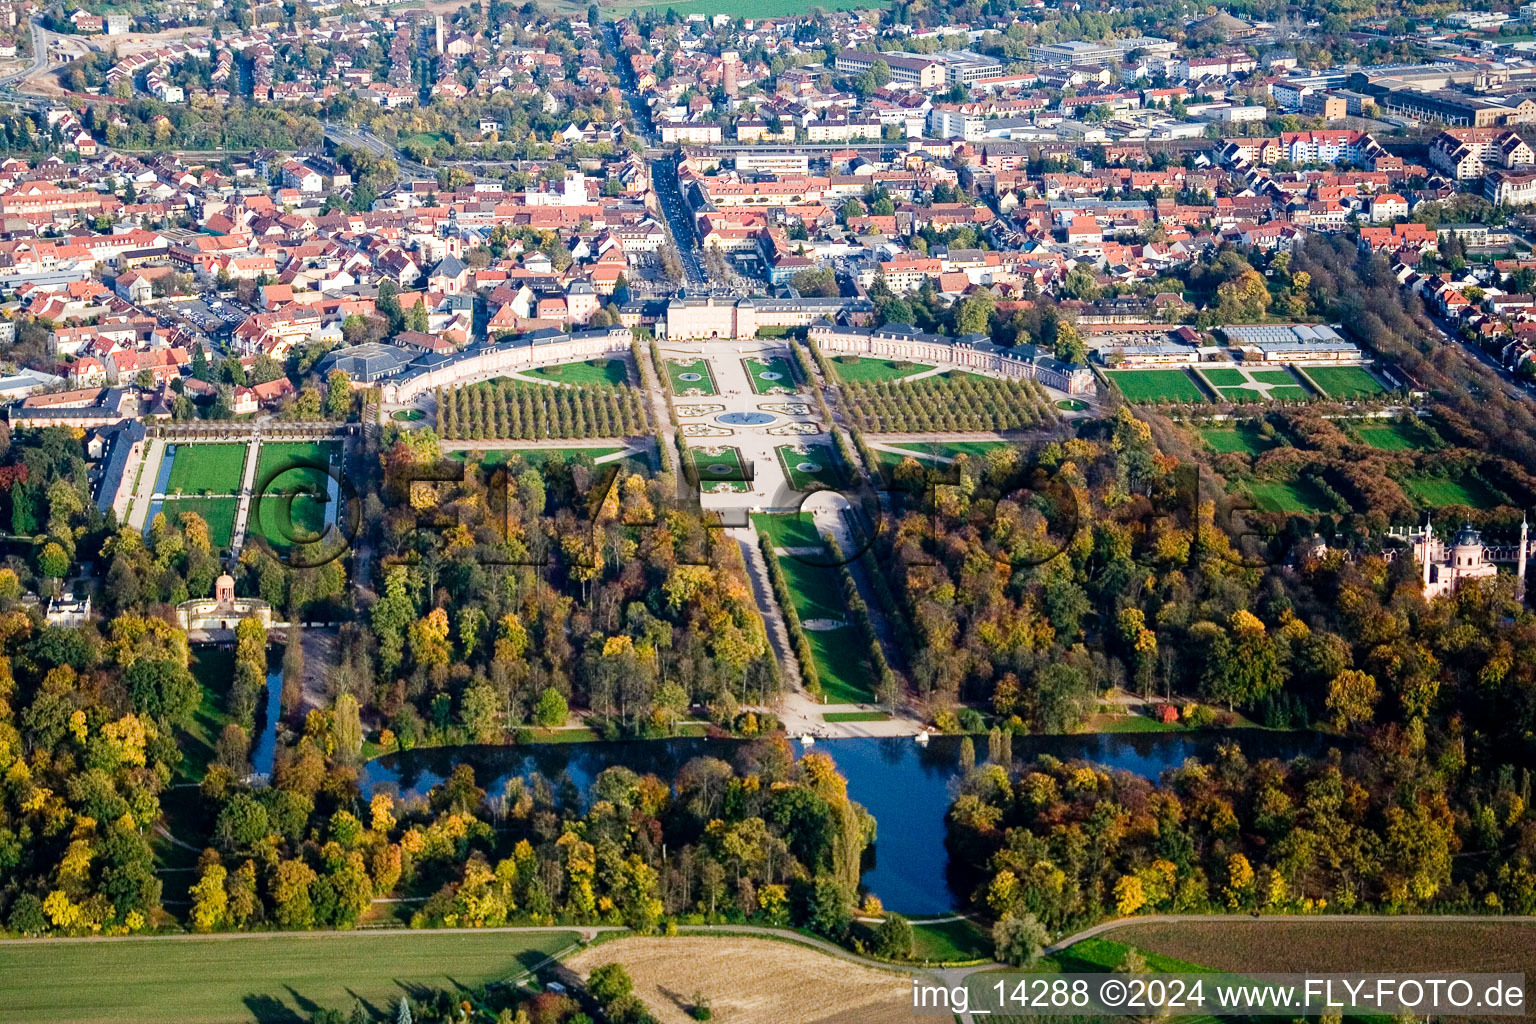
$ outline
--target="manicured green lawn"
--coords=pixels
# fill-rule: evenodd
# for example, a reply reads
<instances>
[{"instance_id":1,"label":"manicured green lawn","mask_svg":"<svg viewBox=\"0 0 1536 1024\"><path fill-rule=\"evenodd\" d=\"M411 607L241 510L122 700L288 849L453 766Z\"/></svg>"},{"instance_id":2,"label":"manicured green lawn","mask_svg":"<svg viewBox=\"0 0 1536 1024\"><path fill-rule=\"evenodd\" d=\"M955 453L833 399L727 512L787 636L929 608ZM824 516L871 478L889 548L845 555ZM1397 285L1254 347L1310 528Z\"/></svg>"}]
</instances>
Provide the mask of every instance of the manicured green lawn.
<instances>
[{"instance_id":1,"label":"manicured green lawn","mask_svg":"<svg viewBox=\"0 0 1536 1024\"><path fill-rule=\"evenodd\" d=\"M424 416L423 411L416 409L402 409L392 413L392 418L397 421L406 422L413 422L421 420Z\"/></svg>"},{"instance_id":2,"label":"manicured green lawn","mask_svg":"<svg viewBox=\"0 0 1536 1024\"><path fill-rule=\"evenodd\" d=\"M874 382L901 379L933 369L932 365L864 357L839 356L832 359L831 364L835 373L840 379L850 381L869 381Z\"/></svg>"},{"instance_id":3,"label":"manicured green lawn","mask_svg":"<svg viewBox=\"0 0 1536 1024\"><path fill-rule=\"evenodd\" d=\"M871 676L863 655L863 646L856 628L850 625L831 631L805 631L816 662L822 690L828 703L867 703L875 698L870 684Z\"/></svg>"},{"instance_id":4,"label":"manicured green lawn","mask_svg":"<svg viewBox=\"0 0 1536 1024\"><path fill-rule=\"evenodd\" d=\"M337 442L272 442L261 445L254 487L259 488L269 475L278 470L285 470L272 478L268 494L281 494L295 491L306 480L322 491L327 487L327 473L309 467L309 464L329 465L340 452Z\"/></svg>"},{"instance_id":5,"label":"manicured green lawn","mask_svg":"<svg viewBox=\"0 0 1536 1024\"><path fill-rule=\"evenodd\" d=\"M761 394L784 392L792 392L797 388L795 372L787 360L781 357L772 357L766 360L756 359L744 359L743 363L754 393Z\"/></svg>"},{"instance_id":6,"label":"manicured green lawn","mask_svg":"<svg viewBox=\"0 0 1536 1024\"><path fill-rule=\"evenodd\" d=\"M1310 513L1328 510L1331 504L1326 495L1308 480L1299 478L1293 481L1257 480L1247 483L1247 490L1259 508L1266 511L1289 513Z\"/></svg>"},{"instance_id":7,"label":"manicured green lawn","mask_svg":"<svg viewBox=\"0 0 1536 1024\"><path fill-rule=\"evenodd\" d=\"M830 620L844 620L846 616L842 596L841 575L835 568L813 564L793 556L780 556L780 562L787 585L793 595L797 611L802 621L815 619ZM815 631L808 630L813 636Z\"/></svg>"},{"instance_id":8,"label":"manicured green lawn","mask_svg":"<svg viewBox=\"0 0 1536 1024\"><path fill-rule=\"evenodd\" d=\"M951 962L990 958L995 949L989 930L968 918L933 924L913 923L913 959Z\"/></svg>"},{"instance_id":9,"label":"manicured green lawn","mask_svg":"<svg viewBox=\"0 0 1536 1024\"><path fill-rule=\"evenodd\" d=\"M239 502L238 498L200 498L170 498L163 501L162 510L168 522L175 522L180 513L187 512L200 516L208 525L210 543L215 548L226 548L230 545Z\"/></svg>"},{"instance_id":10,"label":"manicured green lawn","mask_svg":"<svg viewBox=\"0 0 1536 1024\"><path fill-rule=\"evenodd\" d=\"M744 478L744 468L739 449L729 447L719 454L707 454L700 448L691 448L690 453L697 471L700 490L708 491L723 489L735 492L748 492L752 487Z\"/></svg>"},{"instance_id":11,"label":"manicured green lawn","mask_svg":"<svg viewBox=\"0 0 1536 1024\"><path fill-rule=\"evenodd\" d=\"M1081 411L1088 408L1088 403L1082 400L1074 399L1063 399L1056 402L1057 408L1067 411Z\"/></svg>"},{"instance_id":12,"label":"manicured green lawn","mask_svg":"<svg viewBox=\"0 0 1536 1024\"><path fill-rule=\"evenodd\" d=\"M824 544L809 513L753 513L750 518L759 533L768 536L776 547L817 547Z\"/></svg>"},{"instance_id":13,"label":"manicured green lawn","mask_svg":"<svg viewBox=\"0 0 1536 1024\"><path fill-rule=\"evenodd\" d=\"M627 365L623 359L611 358L560 364L524 371L525 376L562 383L582 385L623 385L628 383Z\"/></svg>"},{"instance_id":14,"label":"manicured green lawn","mask_svg":"<svg viewBox=\"0 0 1536 1024\"><path fill-rule=\"evenodd\" d=\"M1120 390L1127 400L1134 403L1166 401L1196 403L1208 400L1189 373L1182 369L1152 369L1145 370L1107 371L1106 376Z\"/></svg>"},{"instance_id":15,"label":"manicured green lawn","mask_svg":"<svg viewBox=\"0 0 1536 1024\"><path fill-rule=\"evenodd\" d=\"M1499 498L1482 482L1472 475L1457 477L1410 476L1400 481L1405 491L1425 505L1432 507L1463 505L1481 509L1492 509L1500 504Z\"/></svg>"},{"instance_id":16,"label":"manicured green lawn","mask_svg":"<svg viewBox=\"0 0 1536 1024\"><path fill-rule=\"evenodd\" d=\"M713 396L719 393L707 360L701 358L692 361L676 360L665 360L665 366L674 394L678 396Z\"/></svg>"},{"instance_id":17,"label":"manicured green lawn","mask_svg":"<svg viewBox=\"0 0 1536 1024\"><path fill-rule=\"evenodd\" d=\"M979 440L970 441L902 442L899 446L907 450L953 459L962 454L978 459L984 458L986 453L994 449L1011 447L1011 442Z\"/></svg>"},{"instance_id":18,"label":"manicured green lawn","mask_svg":"<svg viewBox=\"0 0 1536 1024\"><path fill-rule=\"evenodd\" d=\"M1275 401L1303 401L1311 397L1311 393L1305 388L1298 384L1275 386L1269 389L1267 395L1268 400Z\"/></svg>"},{"instance_id":19,"label":"manicured green lawn","mask_svg":"<svg viewBox=\"0 0 1536 1024\"><path fill-rule=\"evenodd\" d=\"M1275 385L1286 385L1293 386L1299 384L1299 379L1286 369L1270 369L1268 370L1249 370L1248 374L1251 379L1259 383Z\"/></svg>"},{"instance_id":20,"label":"manicured green lawn","mask_svg":"<svg viewBox=\"0 0 1536 1024\"><path fill-rule=\"evenodd\" d=\"M1309 367L1303 371L1328 396L1339 399L1370 397L1384 393L1385 389L1366 369L1357 366Z\"/></svg>"},{"instance_id":21,"label":"manicured green lawn","mask_svg":"<svg viewBox=\"0 0 1536 1024\"><path fill-rule=\"evenodd\" d=\"M214 444L194 443L178 443L166 487L166 494L238 494L241 487L247 448L245 444L223 443Z\"/></svg>"},{"instance_id":22,"label":"manicured green lawn","mask_svg":"<svg viewBox=\"0 0 1536 1024\"><path fill-rule=\"evenodd\" d=\"M294 495L291 501L286 497L263 497L251 510L247 531L250 536L263 535L275 549L284 550L293 544L318 540L325 528L327 502L306 494Z\"/></svg>"},{"instance_id":23,"label":"manicured green lawn","mask_svg":"<svg viewBox=\"0 0 1536 1024\"><path fill-rule=\"evenodd\" d=\"M822 715L825 721L831 723L849 723L878 722L890 720L890 715L883 712L833 712Z\"/></svg>"},{"instance_id":24,"label":"manicured green lawn","mask_svg":"<svg viewBox=\"0 0 1536 1024\"><path fill-rule=\"evenodd\" d=\"M810 491L816 489L836 489L840 483L833 450L826 445L808 445L809 452L805 454L795 452L793 446L780 446L776 448L778 461L792 488L799 491Z\"/></svg>"},{"instance_id":25,"label":"manicured green lawn","mask_svg":"<svg viewBox=\"0 0 1536 1024\"><path fill-rule=\"evenodd\" d=\"M1258 454L1274 446L1274 441L1263 436L1258 426L1250 421L1231 427L1207 427L1197 429L1197 433L1211 449L1219 453L1235 453Z\"/></svg>"},{"instance_id":26,"label":"manicured green lawn","mask_svg":"<svg viewBox=\"0 0 1536 1024\"><path fill-rule=\"evenodd\" d=\"M1201 368L1201 374L1212 384L1219 387L1242 385L1248 381L1242 370L1236 368L1222 367Z\"/></svg>"},{"instance_id":27,"label":"manicured green lawn","mask_svg":"<svg viewBox=\"0 0 1536 1024\"><path fill-rule=\"evenodd\" d=\"M480 985L514 976L575 942L574 932L451 934L428 931L394 931L321 936L295 932L183 939L121 939L102 942L47 942L32 944L0 944L0 991L5 993L0 1018L11 1024L118 1024L125 1021L153 1021L168 1024L247 1024L255 1022L308 1020L317 1006L349 1012L355 999L361 999L371 1020L394 1020L398 1000L418 987L445 988Z\"/></svg>"},{"instance_id":28,"label":"manicured green lawn","mask_svg":"<svg viewBox=\"0 0 1536 1024\"><path fill-rule=\"evenodd\" d=\"M192 649L190 669L202 688L202 697L191 722L176 738L184 759L177 768L179 781L197 782L202 779L215 752L215 745L224 727L230 720L226 710L227 695L234 676L234 651L208 646L199 646Z\"/></svg>"},{"instance_id":29,"label":"manicured green lawn","mask_svg":"<svg viewBox=\"0 0 1536 1024\"><path fill-rule=\"evenodd\" d=\"M1420 427L1396 421L1387 424L1355 427L1355 432L1366 445L1381 450L1395 451L1408 450L1423 450L1435 447L1434 440L1426 436Z\"/></svg>"}]
</instances>

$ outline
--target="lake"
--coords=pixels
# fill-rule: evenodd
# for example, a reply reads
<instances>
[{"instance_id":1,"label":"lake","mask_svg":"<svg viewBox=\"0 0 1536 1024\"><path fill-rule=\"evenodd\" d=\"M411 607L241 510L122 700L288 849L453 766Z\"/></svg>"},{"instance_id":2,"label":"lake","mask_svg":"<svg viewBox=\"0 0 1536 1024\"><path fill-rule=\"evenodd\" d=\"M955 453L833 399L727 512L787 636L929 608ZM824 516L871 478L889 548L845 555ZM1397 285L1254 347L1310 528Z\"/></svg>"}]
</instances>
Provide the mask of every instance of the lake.
<instances>
[{"instance_id":1,"label":"lake","mask_svg":"<svg viewBox=\"0 0 1536 1024\"><path fill-rule=\"evenodd\" d=\"M910 738L861 738L818 741L812 749L831 755L848 781L849 796L867 808L877 821L877 840L866 855L863 883L890 909L910 915L940 915L963 903L963 895L952 891L943 817L958 787L960 736L939 736L923 747ZM496 796L508 778L539 773L557 785L565 774L583 792L601 770L617 763L670 781L684 762L699 755L731 760L740 740L678 739L662 741L604 742L488 747L433 748L390 755L365 764L361 781L365 797L380 785L396 787L403 795L422 794L445 779L457 763L473 766L477 784ZM1250 759L1322 754L1328 745L1324 737L1310 733L1278 733L1245 730L1226 732L1013 737L1014 758L1028 761L1043 753L1065 760L1083 758L1152 778L1192 757L1209 757L1221 742L1238 741ZM978 760L986 758L986 736L975 737ZM796 743L797 757L805 749Z\"/></svg>"}]
</instances>

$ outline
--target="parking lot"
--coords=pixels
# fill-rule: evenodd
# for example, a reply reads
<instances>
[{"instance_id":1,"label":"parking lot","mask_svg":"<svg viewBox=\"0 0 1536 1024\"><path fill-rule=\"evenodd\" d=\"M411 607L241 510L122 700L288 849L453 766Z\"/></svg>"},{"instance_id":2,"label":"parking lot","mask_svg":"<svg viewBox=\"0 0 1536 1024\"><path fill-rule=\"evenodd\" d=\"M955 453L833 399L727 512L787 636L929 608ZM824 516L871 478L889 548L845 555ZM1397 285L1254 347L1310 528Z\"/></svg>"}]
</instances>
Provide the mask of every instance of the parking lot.
<instances>
[{"instance_id":1,"label":"parking lot","mask_svg":"<svg viewBox=\"0 0 1536 1024\"><path fill-rule=\"evenodd\" d=\"M224 300L211 295L196 297L180 297L167 300L155 306L154 311L162 326L178 325L187 330L212 337L226 334L250 315L250 307L243 307L233 300Z\"/></svg>"}]
</instances>

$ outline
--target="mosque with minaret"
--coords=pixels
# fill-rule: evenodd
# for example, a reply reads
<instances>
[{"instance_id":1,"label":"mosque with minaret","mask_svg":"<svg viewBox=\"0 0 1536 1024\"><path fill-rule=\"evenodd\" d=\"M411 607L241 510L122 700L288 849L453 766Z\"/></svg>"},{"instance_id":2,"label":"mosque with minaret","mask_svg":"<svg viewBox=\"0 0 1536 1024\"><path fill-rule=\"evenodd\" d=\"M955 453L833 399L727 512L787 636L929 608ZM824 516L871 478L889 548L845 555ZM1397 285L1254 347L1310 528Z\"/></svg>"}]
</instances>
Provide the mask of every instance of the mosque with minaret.
<instances>
[{"instance_id":1,"label":"mosque with minaret","mask_svg":"<svg viewBox=\"0 0 1536 1024\"><path fill-rule=\"evenodd\" d=\"M1528 523L1523 517L1518 545L1487 545L1478 530L1469 523L1464 524L1449 543L1436 536L1427 518L1424 526L1411 530L1393 531L1389 534L1404 541L1420 569L1424 596L1429 599L1450 594L1469 580L1487 579L1497 575L1499 563L1515 564L1517 596L1523 600L1525 593L1526 567L1531 551Z\"/></svg>"}]
</instances>

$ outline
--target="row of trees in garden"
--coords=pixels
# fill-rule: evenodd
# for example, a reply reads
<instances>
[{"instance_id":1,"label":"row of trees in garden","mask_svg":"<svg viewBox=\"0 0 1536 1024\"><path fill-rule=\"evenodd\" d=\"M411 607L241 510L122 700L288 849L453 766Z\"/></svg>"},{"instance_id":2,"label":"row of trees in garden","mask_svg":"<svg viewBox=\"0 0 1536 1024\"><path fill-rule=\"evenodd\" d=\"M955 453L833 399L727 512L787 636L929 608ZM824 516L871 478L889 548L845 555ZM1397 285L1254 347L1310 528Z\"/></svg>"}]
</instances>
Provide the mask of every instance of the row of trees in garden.
<instances>
[{"instance_id":1,"label":"row of trees in garden","mask_svg":"<svg viewBox=\"0 0 1536 1024\"><path fill-rule=\"evenodd\" d=\"M573 438L634 436L646 431L648 423L643 396L633 387L605 385L544 386L502 379L437 392L436 431L446 440Z\"/></svg>"},{"instance_id":2,"label":"row of trees in garden","mask_svg":"<svg viewBox=\"0 0 1536 1024\"><path fill-rule=\"evenodd\" d=\"M857 429L874 433L1026 430L1052 425L1056 418L1043 388L1030 380L1002 380L957 372L909 381L844 381L841 385L846 410Z\"/></svg>"}]
</instances>

